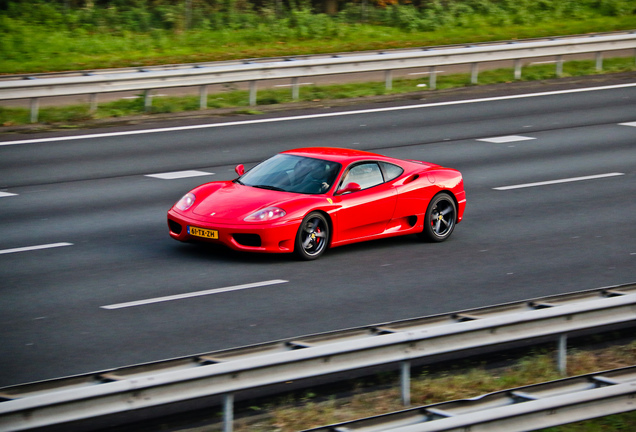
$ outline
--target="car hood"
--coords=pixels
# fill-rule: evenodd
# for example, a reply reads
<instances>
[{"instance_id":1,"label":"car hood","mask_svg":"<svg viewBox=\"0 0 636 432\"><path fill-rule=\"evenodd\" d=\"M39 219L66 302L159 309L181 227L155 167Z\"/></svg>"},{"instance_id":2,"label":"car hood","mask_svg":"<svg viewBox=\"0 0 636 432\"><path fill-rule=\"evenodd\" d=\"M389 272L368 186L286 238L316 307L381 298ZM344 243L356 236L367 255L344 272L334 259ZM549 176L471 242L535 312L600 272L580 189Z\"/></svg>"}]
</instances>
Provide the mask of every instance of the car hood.
<instances>
[{"instance_id":1,"label":"car hood","mask_svg":"<svg viewBox=\"0 0 636 432\"><path fill-rule=\"evenodd\" d=\"M192 210L195 215L221 221L240 221L256 211L269 206L279 206L296 198L298 194L287 192L274 191L247 186L232 182L215 182L203 186L194 192L197 198Z\"/></svg>"}]
</instances>

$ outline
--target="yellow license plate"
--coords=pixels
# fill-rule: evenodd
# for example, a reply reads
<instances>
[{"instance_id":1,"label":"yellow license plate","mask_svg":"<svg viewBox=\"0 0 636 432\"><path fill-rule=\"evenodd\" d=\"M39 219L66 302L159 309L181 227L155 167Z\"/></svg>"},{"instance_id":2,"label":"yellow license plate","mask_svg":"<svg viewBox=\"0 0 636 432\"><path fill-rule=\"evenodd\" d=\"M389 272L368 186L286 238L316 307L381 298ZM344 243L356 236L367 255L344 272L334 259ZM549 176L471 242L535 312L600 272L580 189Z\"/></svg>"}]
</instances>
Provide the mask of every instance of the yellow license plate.
<instances>
[{"instance_id":1,"label":"yellow license plate","mask_svg":"<svg viewBox=\"0 0 636 432\"><path fill-rule=\"evenodd\" d=\"M188 234L199 237L211 239L218 239L218 231L216 230L207 229L190 226L188 226Z\"/></svg>"}]
</instances>

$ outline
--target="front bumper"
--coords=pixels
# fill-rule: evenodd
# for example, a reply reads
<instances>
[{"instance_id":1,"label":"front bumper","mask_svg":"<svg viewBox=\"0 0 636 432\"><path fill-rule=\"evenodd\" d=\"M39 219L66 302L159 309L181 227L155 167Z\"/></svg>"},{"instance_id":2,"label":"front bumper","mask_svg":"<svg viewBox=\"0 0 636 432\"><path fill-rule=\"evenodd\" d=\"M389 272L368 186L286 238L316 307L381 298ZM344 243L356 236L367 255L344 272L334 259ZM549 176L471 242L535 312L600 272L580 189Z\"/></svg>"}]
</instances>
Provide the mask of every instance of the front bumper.
<instances>
[{"instance_id":1,"label":"front bumper","mask_svg":"<svg viewBox=\"0 0 636 432\"><path fill-rule=\"evenodd\" d=\"M171 209L167 216L170 237L185 242L193 241L223 244L235 250L253 252L276 253L288 253L293 252L295 239L300 221L276 221L272 223L256 223L230 224L205 221L186 216ZM218 239L212 239L199 237L188 234L187 226L214 230L218 231Z\"/></svg>"}]
</instances>

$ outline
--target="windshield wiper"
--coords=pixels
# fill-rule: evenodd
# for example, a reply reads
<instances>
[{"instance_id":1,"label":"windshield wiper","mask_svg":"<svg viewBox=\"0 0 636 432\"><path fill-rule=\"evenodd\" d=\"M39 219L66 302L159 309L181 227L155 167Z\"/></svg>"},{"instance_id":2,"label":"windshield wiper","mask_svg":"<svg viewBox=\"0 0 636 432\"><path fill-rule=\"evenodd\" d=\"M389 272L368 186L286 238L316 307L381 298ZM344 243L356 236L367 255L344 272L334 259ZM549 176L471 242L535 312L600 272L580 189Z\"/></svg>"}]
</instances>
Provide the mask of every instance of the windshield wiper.
<instances>
[{"instance_id":1,"label":"windshield wiper","mask_svg":"<svg viewBox=\"0 0 636 432\"><path fill-rule=\"evenodd\" d=\"M251 185L254 187L269 190L278 191L282 191L286 192L286 190L275 186L265 185Z\"/></svg>"}]
</instances>

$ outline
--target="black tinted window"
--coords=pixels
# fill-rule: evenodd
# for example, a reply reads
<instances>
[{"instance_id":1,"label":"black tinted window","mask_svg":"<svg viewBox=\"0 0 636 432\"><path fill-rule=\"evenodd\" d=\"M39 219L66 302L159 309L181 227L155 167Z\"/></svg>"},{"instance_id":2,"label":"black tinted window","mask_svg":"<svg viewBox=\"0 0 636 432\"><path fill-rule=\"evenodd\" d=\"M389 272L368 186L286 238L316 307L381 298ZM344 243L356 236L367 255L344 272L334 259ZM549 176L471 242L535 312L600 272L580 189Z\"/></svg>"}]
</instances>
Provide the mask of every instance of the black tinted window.
<instances>
[{"instance_id":1,"label":"black tinted window","mask_svg":"<svg viewBox=\"0 0 636 432\"><path fill-rule=\"evenodd\" d=\"M340 163L318 159L285 154L279 154L254 167L240 178L241 183L249 186L290 192L314 194L321 194L329 190L341 168Z\"/></svg>"}]
</instances>

